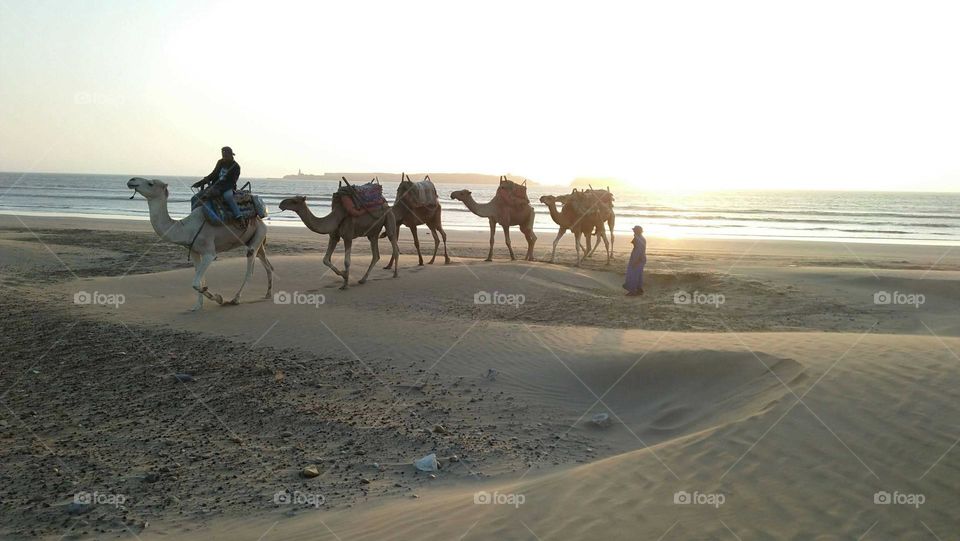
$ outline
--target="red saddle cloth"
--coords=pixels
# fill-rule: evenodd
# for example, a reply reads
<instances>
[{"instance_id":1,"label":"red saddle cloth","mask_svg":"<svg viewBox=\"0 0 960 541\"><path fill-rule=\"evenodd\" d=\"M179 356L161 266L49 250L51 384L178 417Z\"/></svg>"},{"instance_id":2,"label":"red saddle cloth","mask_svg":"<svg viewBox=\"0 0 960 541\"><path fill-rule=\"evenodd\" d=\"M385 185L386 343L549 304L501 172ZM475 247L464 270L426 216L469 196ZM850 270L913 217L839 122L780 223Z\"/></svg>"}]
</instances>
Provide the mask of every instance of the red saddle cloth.
<instances>
[{"instance_id":1,"label":"red saddle cloth","mask_svg":"<svg viewBox=\"0 0 960 541\"><path fill-rule=\"evenodd\" d=\"M352 216L359 216L374 210L382 209L387 203L382 194L382 186L378 183L371 182L363 185L346 187L341 188L337 193L346 211Z\"/></svg>"}]
</instances>

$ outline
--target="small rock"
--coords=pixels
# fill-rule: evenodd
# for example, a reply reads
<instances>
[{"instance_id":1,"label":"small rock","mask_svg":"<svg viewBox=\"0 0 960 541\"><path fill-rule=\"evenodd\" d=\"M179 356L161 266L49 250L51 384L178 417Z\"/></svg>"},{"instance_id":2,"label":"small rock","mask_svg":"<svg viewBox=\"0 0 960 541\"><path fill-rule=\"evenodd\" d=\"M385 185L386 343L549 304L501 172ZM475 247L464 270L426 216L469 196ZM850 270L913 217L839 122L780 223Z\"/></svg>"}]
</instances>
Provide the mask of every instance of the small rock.
<instances>
[{"instance_id":1,"label":"small rock","mask_svg":"<svg viewBox=\"0 0 960 541\"><path fill-rule=\"evenodd\" d=\"M320 475L319 468L315 465L311 465L306 467L302 469L301 475L306 478L314 478Z\"/></svg>"},{"instance_id":2,"label":"small rock","mask_svg":"<svg viewBox=\"0 0 960 541\"><path fill-rule=\"evenodd\" d=\"M490 368L487 372L485 378L490 381L495 381L497 376L500 373L495 369Z\"/></svg>"},{"instance_id":3,"label":"small rock","mask_svg":"<svg viewBox=\"0 0 960 541\"><path fill-rule=\"evenodd\" d=\"M285 431L280 434L280 436L283 438L288 438L293 436L293 433L289 431Z\"/></svg>"},{"instance_id":4,"label":"small rock","mask_svg":"<svg viewBox=\"0 0 960 541\"><path fill-rule=\"evenodd\" d=\"M449 461L452 462L459 462L460 460L460 458L456 455L452 455L449 457Z\"/></svg>"},{"instance_id":5,"label":"small rock","mask_svg":"<svg viewBox=\"0 0 960 541\"><path fill-rule=\"evenodd\" d=\"M434 425L432 430L434 433L445 434L449 434L448 430L441 424L436 424L438 425Z\"/></svg>"},{"instance_id":6,"label":"small rock","mask_svg":"<svg viewBox=\"0 0 960 541\"><path fill-rule=\"evenodd\" d=\"M160 480L160 476L158 473L154 472L150 472L145 475L143 480L146 482L150 483L154 483Z\"/></svg>"},{"instance_id":7,"label":"small rock","mask_svg":"<svg viewBox=\"0 0 960 541\"><path fill-rule=\"evenodd\" d=\"M360 482L362 483L360 484L370 484L371 482L369 479L365 478L361 478Z\"/></svg>"}]
</instances>

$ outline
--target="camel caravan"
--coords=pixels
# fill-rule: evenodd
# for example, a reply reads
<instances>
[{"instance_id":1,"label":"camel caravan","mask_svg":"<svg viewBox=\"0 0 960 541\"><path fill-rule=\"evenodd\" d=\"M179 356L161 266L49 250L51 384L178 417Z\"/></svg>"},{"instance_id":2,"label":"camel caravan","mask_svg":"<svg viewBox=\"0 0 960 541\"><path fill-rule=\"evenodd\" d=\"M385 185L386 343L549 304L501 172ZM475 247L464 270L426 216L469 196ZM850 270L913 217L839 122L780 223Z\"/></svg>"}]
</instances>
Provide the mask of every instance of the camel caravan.
<instances>
[{"instance_id":1,"label":"camel caravan","mask_svg":"<svg viewBox=\"0 0 960 541\"><path fill-rule=\"evenodd\" d=\"M186 247L195 268L193 285L198 297L191 310L201 310L205 298L222 305L238 305L244 287L253 274L255 257L260 260L267 273L268 287L264 298L271 298L273 289L273 267L266 255L267 226L264 220L267 210L261 199L246 189L230 189L232 200L227 205L222 193L201 191L192 197L192 213L180 220L172 220L168 211L169 189L165 182L136 177L127 181L127 187L147 200L151 224L162 240ZM426 226L434 240L434 250L428 264L434 264L442 238L444 263L448 265L447 236L442 225L442 210L435 186L428 176L415 183L403 172L393 205L387 202L378 178L364 184L352 184L343 176L332 198L330 213L317 217L309 208L306 196L299 195L283 199L279 205L281 211L292 210L309 230L328 237L323 263L342 279L341 289L348 289L353 240L364 236L369 241L372 257L366 271L357 283L364 284L380 258L379 239L386 237L392 247L391 259L385 267L396 279L399 269L399 228L406 225L411 231L420 266L424 265L417 230L420 225ZM578 266L604 241L607 265L613 257L614 224L613 195L609 189L591 189L573 190L569 194L541 196L540 202L547 206L552 219L559 227L548 262L554 262L558 243L568 230L574 233ZM462 202L473 214L488 219L490 229L489 250L485 261L492 261L497 225L501 226L511 261L517 259L511 246L510 227L519 227L527 242L526 261L535 261L533 253L537 238L533 230L536 213L527 196L526 182L518 183L501 176L495 195L488 203L477 203L468 189L451 192L450 198ZM247 265L244 279L233 298L225 302L222 296L208 290L204 275L219 253L240 247L246 248ZM344 248L343 270L338 269L330 258L342 240ZM591 240L595 234L597 238L591 250Z\"/></svg>"}]
</instances>

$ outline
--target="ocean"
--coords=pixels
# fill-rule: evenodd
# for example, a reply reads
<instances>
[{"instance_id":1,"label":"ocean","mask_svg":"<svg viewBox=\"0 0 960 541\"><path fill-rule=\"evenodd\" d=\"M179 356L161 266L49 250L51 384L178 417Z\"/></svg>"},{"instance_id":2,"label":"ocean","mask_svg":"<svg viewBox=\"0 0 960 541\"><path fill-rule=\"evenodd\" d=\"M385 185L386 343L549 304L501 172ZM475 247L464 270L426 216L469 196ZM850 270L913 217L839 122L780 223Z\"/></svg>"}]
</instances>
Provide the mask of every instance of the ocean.
<instances>
[{"instance_id":1,"label":"ocean","mask_svg":"<svg viewBox=\"0 0 960 541\"><path fill-rule=\"evenodd\" d=\"M615 190L616 231L626 233L639 223L650 237L779 239L955 245L960 244L960 193L851 192L758 190L681 193ZM0 213L7 214L98 217L148 220L147 206L140 195L130 201L131 191L124 186L129 177L121 175L43 174L0 173ZM328 181L244 178L268 204L270 225L302 226L294 213L278 211L279 201L293 195L306 195L315 215L328 213L332 194L336 189L336 182ZM443 209L444 227L449 230L488 230L487 221L472 214L461 203L448 198L452 191L469 188L479 203L491 199L496 186L485 184L436 184ZM527 192L537 212L535 230L547 234L558 231L545 206L539 203L540 195L569 193L570 187L531 185ZM189 213L190 186L198 177L156 177L170 184L170 214L176 219ZM397 183L384 182L384 193L392 203Z\"/></svg>"}]
</instances>

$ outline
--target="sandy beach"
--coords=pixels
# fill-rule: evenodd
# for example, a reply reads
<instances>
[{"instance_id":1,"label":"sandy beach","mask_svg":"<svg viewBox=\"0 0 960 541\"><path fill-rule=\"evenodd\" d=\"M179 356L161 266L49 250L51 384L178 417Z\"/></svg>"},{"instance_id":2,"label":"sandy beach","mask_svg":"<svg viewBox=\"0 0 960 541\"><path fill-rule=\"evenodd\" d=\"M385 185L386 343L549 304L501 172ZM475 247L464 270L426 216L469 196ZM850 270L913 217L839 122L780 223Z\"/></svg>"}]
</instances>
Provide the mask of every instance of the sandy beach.
<instances>
[{"instance_id":1,"label":"sandy beach","mask_svg":"<svg viewBox=\"0 0 960 541\"><path fill-rule=\"evenodd\" d=\"M180 247L159 243L146 221L0 216L0 274L4 322L2 366L0 538L290 539L949 539L956 534L960 379L959 253L949 247L815 242L650 239L644 297L626 298L621 287L628 239L617 237L617 259L608 267L598 254L577 269L569 234L554 264L545 263L553 236L539 235L535 262L509 261L499 234L493 262L484 262L487 237L483 232L450 232L451 264L417 266L408 231L402 230L399 278L376 266L368 283L339 291L340 280L320 262L327 240L302 228L273 227L268 242L279 297L265 299L266 280L259 266L238 307L208 304L193 314L192 268ZM207 275L211 290L231 296L242 278L244 262L240 251L220 257ZM365 241L355 243L354 282L370 259ZM439 469L419 472L412 462L434 453Z\"/></svg>"}]
</instances>

